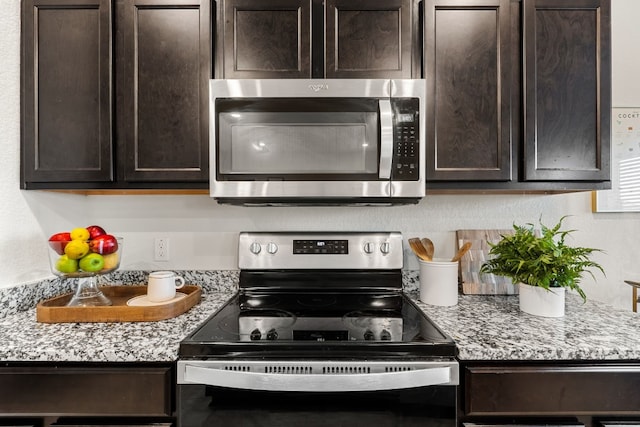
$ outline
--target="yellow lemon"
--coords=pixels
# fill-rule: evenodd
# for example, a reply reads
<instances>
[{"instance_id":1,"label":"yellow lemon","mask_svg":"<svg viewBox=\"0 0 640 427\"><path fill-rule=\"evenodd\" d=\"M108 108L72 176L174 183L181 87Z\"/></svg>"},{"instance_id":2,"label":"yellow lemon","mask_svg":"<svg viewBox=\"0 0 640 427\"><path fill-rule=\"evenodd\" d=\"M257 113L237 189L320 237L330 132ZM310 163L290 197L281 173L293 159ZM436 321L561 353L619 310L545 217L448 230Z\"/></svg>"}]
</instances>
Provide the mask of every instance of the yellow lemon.
<instances>
[{"instance_id":1,"label":"yellow lemon","mask_svg":"<svg viewBox=\"0 0 640 427\"><path fill-rule=\"evenodd\" d=\"M64 251L68 258L76 260L81 258L85 256L89 251L89 245L87 242L80 240L73 240L65 246Z\"/></svg>"},{"instance_id":2,"label":"yellow lemon","mask_svg":"<svg viewBox=\"0 0 640 427\"><path fill-rule=\"evenodd\" d=\"M90 234L89 230L85 228L73 228L75 229L71 230L70 235L72 240L80 240L85 241L89 240Z\"/></svg>"}]
</instances>

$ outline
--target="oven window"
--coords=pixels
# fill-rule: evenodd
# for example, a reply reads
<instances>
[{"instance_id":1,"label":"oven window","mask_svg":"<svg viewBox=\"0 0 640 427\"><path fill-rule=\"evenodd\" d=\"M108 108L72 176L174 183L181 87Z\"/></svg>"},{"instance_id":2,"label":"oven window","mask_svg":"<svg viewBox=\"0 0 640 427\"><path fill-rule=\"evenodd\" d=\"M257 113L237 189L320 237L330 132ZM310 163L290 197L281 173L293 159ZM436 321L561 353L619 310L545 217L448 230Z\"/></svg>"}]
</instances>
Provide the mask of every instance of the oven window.
<instances>
[{"instance_id":1,"label":"oven window","mask_svg":"<svg viewBox=\"0 0 640 427\"><path fill-rule=\"evenodd\" d=\"M396 427L425 426L456 427L456 386L437 386L391 391L332 393L268 392L240 390L199 385L179 385L178 396L179 427L206 427L213 426L262 427L266 426L275 427L321 427L331 426L368 427Z\"/></svg>"},{"instance_id":2,"label":"oven window","mask_svg":"<svg viewBox=\"0 0 640 427\"><path fill-rule=\"evenodd\" d=\"M223 110L217 113L217 134L218 170L221 175L258 175L268 179L289 178L298 175L307 175L316 177L320 175L374 175L378 173L378 140L379 136L377 102L356 101L339 100L324 100L319 104L292 100L270 100L272 104L264 100L248 101L241 104L229 101L218 106Z\"/></svg>"}]
</instances>

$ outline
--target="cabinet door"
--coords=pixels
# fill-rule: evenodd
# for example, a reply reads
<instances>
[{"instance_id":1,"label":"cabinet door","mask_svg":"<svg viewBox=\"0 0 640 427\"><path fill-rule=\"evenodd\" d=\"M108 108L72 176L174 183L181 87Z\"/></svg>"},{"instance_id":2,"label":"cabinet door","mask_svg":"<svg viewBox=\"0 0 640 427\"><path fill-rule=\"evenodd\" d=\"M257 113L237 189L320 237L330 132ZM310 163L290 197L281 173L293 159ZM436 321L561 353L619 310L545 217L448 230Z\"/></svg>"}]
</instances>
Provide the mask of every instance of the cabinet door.
<instances>
[{"instance_id":1,"label":"cabinet door","mask_svg":"<svg viewBox=\"0 0 640 427\"><path fill-rule=\"evenodd\" d=\"M221 64L216 68L224 73L221 77L229 79L250 78L311 78L311 0L277 0L267 1L245 0L223 0L218 20L219 52L218 59Z\"/></svg>"},{"instance_id":2,"label":"cabinet door","mask_svg":"<svg viewBox=\"0 0 640 427\"><path fill-rule=\"evenodd\" d=\"M511 111L510 0L425 0L424 38L425 73L428 84L427 121L427 179L433 181L506 181L511 179Z\"/></svg>"},{"instance_id":3,"label":"cabinet door","mask_svg":"<svg viewBox=\"0 0 640 427\"><path fill-rule=\"evenodd\" d=\"M22 168L22 186L27 189L29 182L107 182L112 180L112 132L111 33L112 9L110 0L23 0L22 5Z\"/></svg>"},{"instance_id":4,"label":"cabinet door","mask_svg":"<svg viewBox=\"0 0 640 427\"><path fill-rule=\"evenodd\" d=\"M208 81L211 75L210 0L117 0L117 26L116 57L118 76L118 140L121 180L131 182L141 181L154 182L195 182L208 180Z\"/></svg>"},{"instance_id":5,"label":"cabinet door","mask_svg":"<svg viewBox=\"0 0 640 427\"><path fill-rule=\"evenodd\" d=\"M524 20L523 25L525 56L525 137L524 152L525 180L584 180L605 181L610 179L610 13L610 0L524 0Z\"/></svg>"},{"instance_id":6,"label":"cabinet door","mask_svg":"<svg viewBox=\"0 0 640 427\"><path fill-rule=\"evenodd\" d=\"M632 363L611 363L597 362L592 364L586 363L528 364L495 364L484 366L465 366L460 374L464 376L464 415L469 416L535 416L539 417L549 415L557 416L582 414L617 415L637 416L640 412L640 395L637 391L640 386L640 365Z\"/></svg>"},{"instance_id":7,"label":"cabinet door","mask_svg":"<svg viewBox=\"0 0 640 427\"><path fill-rule=\"evenodd\" d=\"M419 65L419 61L412 62L413 53L411 48L418 44L413 42L413 36L418 32L418 25L411 21L419 15L412 10L413 1L409 0L326 0L326 78L412 78L412 65Z\"/></svg>"},{"instance_id":8,"label":"cabinet door","mask_svg":"<svg viewBox=\"0 0 640 427\"><path fill-rule=\"evenodd\" d=\"M69 416L127 416L170 417L173 411L172 382L174 374L170 366L112 366L82 365L76 366L62 364L54 366L4 367L0 370L0 415L25 415L40 416L44 415Z\"/></svg>"}]
</instances>

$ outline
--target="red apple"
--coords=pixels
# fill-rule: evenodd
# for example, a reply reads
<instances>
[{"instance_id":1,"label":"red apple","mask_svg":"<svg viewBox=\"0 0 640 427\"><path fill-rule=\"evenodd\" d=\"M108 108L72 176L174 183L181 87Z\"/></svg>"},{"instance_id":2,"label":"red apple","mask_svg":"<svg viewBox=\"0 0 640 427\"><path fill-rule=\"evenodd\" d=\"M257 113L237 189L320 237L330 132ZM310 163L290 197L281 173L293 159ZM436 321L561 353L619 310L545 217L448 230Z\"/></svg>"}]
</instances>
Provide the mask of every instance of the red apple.
<instances>
[{"instance_id":1,"label":"red apple","mask_svg":"<svg viewBox=\"0 0 640 427\"><path fill-rule=\"evenodd\" d=\"M62 233L57 233L53 235L49 238L49 243L50 247L60 255L64 255L64 249L68 243L72 240L69 232L60 232Z\"/></svg>"},{"instance_id":2,"label":"red apple","mask_svg":"<svg viewBox=\"0 0 640 427\"><path fill-rule=\"evenodd\" d=\"M118 244L117 239L113 236L108 234L104 234L93 239L89 241L90 251L96 253L103 255L110 254L116 252L118 248Z\"/></svg>"},{"instance_id":3,"label":"red apple","mask_svg":"<svg viewBox=\"0 0 640 427\"><path fill-rule=\"evenodd\" d=\"M107 234L105 230L101 227L97 225L92 225L85 228L89 231L90 236L89 240L95 239L96 237L101 236Z\"/></svg>"}]
</instances>

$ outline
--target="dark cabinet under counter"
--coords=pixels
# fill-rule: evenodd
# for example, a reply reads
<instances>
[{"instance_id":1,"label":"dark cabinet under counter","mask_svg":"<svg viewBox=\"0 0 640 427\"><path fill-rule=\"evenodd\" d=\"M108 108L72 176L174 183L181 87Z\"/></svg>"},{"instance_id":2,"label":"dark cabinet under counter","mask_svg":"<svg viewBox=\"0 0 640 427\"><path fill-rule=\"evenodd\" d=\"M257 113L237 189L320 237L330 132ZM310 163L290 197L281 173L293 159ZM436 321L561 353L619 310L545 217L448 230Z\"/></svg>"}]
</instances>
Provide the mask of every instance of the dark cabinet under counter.
<instances>
[{"instance_id":1,"label":"dark cabinet under counter","mask_svg":"<svg viewBox=\"0 0 640 427\"><path fill-rule=\"evenodd\" d=\"M104 424L106 419L115 424L120 419L136 420L135 424L144 424L148 422L171 422L175 408L174 390L175 374L173 364L145 363L126 364L52 363L4 363L0 368L0 414L4 417L46 417L49 422L65 417L84 417L96 424Z\"/></svg>"},{"instance_id":2,"label":"dark cabinet under counter","mask_svg":"<svg viewBox=\"0 0 640 427\"><path fill-rule=\"evenodd\" d=\"M640 362L578 361L557 361L539 362L531 361L491 362L466 362L461 367L461 401L459 417L464 423L502 425L535 425L542 421L547 425L561 425L579 422L588 427L598 427L603 419L631 420L640 418Z\"/></svg>"}]
</instances>

